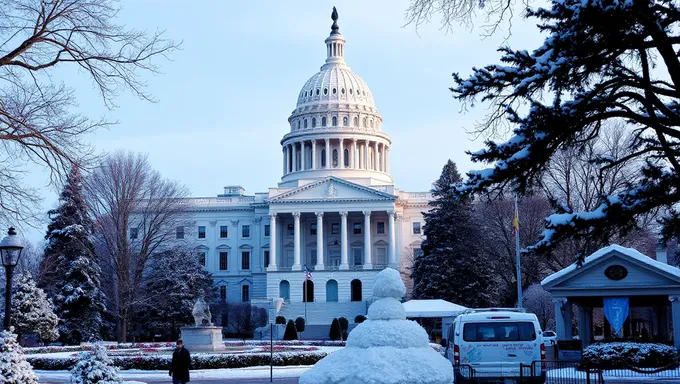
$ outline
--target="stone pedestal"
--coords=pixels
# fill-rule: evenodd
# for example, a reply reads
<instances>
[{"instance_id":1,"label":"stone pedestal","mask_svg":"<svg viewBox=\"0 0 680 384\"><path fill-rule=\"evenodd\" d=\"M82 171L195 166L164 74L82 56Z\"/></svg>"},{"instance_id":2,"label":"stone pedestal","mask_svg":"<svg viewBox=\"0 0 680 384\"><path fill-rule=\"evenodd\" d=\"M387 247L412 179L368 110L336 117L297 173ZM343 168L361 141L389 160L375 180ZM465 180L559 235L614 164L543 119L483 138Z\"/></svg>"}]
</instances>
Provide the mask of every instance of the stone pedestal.
<instances>
[{"instance_id":1,"label":"stone pedestal","mask_svg":"<svg viewBox=\"0 0 680 384\"><path fill-rule=\"evenodd\" d=\"M184 327L180 328L181 332L181 338L186 348L191 352L222 352L226 350L225 346L222 339L222 327L208 326L204 326L202 327Z\"/></svg>"}]
</instances>

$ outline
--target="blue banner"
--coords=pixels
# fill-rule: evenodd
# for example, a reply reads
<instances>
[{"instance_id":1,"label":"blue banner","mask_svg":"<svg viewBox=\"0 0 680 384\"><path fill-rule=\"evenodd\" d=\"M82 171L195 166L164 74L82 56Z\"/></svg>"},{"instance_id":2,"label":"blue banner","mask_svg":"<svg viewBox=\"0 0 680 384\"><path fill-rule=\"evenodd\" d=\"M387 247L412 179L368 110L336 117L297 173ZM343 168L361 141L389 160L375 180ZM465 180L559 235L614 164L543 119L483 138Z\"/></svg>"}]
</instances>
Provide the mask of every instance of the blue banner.
<instances>
[{"instance_id":1,"label":"blue banner","mask_svg":"<svg viewBox=\"0 0 680 384\"><path fill-rule=\"evenodd\" d=\"M623 325L629 314L629 298L604 298L604 315L609 322L614 332L621 336L620 332L623 326Z\"/></svg>"}]
</instances>

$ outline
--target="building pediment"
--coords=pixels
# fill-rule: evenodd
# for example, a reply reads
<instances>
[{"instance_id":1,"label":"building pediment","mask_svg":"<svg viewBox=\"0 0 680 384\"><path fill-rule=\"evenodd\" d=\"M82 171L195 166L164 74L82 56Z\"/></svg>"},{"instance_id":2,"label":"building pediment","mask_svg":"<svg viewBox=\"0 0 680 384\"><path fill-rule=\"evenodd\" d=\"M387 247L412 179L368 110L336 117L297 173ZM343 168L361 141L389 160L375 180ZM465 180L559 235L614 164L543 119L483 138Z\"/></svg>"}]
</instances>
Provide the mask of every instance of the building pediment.
<instances>
[{"instance_id":1,"label":"building pediment","mask_svg":"<svg viewBox=\"0 0 680 384\"><path fill-rule=\"evenodd\" d=\"M284 203L312 202L373 201L395 201L397 196L384 192L380 191L331 176L315 182L284 192L269 199L269 204Z\"/></svg>"}]
</instances>

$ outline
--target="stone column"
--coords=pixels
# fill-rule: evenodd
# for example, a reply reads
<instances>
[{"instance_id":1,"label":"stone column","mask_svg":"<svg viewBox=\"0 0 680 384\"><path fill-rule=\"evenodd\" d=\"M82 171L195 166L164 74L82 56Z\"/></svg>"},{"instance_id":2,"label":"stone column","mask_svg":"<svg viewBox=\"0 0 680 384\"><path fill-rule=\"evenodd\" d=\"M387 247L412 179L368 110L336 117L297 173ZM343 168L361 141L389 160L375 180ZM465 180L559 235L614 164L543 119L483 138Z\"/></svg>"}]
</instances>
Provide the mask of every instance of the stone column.
<instances>
[{"instance_id":1,"label":"stone column","mask_svg":"<svg viewBox=\"0 0 680 384\"><path fill-rule=\"evenodd\" d=\"M388 211L388 266L391 268L398 269L398 263L396 258L395 249L396 234L395 233L395 211Z\"/></svg>"},{"instance_id":2,"label":"stone column","mask_svg":"<svg viewBox=\"0 0 680 384\"><path fill-rule=\"evenodd\" d=\"M301 151L300 149L301 155L301 170L306 170L307 168L305 141L301 141L300 144Z\"/></svg>"},{"instance_id":3,"label":"stone column","mask_svg":"<svg viewBox=\"0 0 680 384\"><path fill-rule=\"evenodd\" d=\"M680 296L676 295L672 295L668 297L671 302L672 323L673 327L673 342L675 348L680 348Z\"/></svg>"},{"instance_id":4,"label":"stone column","mask_svg":"<svg viewBox=\"0 0 680 384\"><path fill-rule=\"evenodd\" d=\"M566 308L569 307L568 300L565 298L556 298L551 301L553 301L555 314L557 339L560 340L571 340L571 309L567 313ZM567 329L569 330L568 335L567 333Z\"/></svg>"},{"instance_id":5,"label":"stone column","mask_svg":"<svg viewBox=\"0 0 680 384\"><path fill-rule=\"evenodd\" d=\"M358 168L357 147L357 141L356 139L352 139L352 147L350 159L350 167L354 169Z\"/></svg>"},{"instance_id":6,"label":"stone column","mask_svg":"<svg viewBox=\"0 0 680 384\"><path fill-rule=\"evenodd\" d=\"M364 150L364 163L362 168L368 170L369 168L369 141L367 140L365 141Z\"/></svg>"},{"instance_id":7,"label":"stone column","mask_svg":"<svg viewBox=\"0 0 680 384\"><path fill-rule=\"evenodd\" d=\"M344 165L344 151L343 140L341 137L339 140L339 164L338 168L345 168Z\"/></svg>"},{"instance_id":8,"label":"stone column","mask_svg":"<svg viewBox=\"0 0 680 384\"><path fill-rule=\"evenodd\" d=\"M316 161L316 140L312 140L312 158L311 165L312 169L317 169Z\"/></svg>"},{"instance_id":9,"label":"stone column","mask_svg":"<svg viewBox=\"0 0 680 384\"><path fill-rule=\"evenodd\" d=\"M323 220L324 212L316 212L317 224L317 262L315 268L316 271L323 270L324 268L324 249L323 226Z\"/></svg>"},{"instance_id":10,"label":"stone column","mask_svg":"<svg viewBox=\"0 0 680 384\"><path fill-rule=\"evenodd\" d=\"M293 270L301 270L301 262L300 235L301 237L300 228L300 218L301 212L293 212L294 222L294 264L292 267Z\"/></svg>"},{"instance_id":11,"label":"stone column","mask_svg":"<svg viewBox=\"0 0 680 384\"><path fill-rule=\"evenodd\" d=\"M380 146L382 147L381 156L381 170L382 172L386 172L385 158L386 156L386 146L384 143Z\"/></svg>"},{"instance_id":12,"label":"stone column","mask_svg":"<svg viewBox=\"0 0 680 384\"><path fill-rule=\"evenodd\" d=\"M377 142L373 142L374 146L373 157L373 170L379 171L378 162L378 144Z\"/></svg>"},{"instance_id":13,"label":"stone column","mask_svg":"<svg viewBox=\"0 0 680 384\"><path fill-rule=\"evenodd\" d=\"M589 338L587 335L587 321L586 308L582 306L578 305L578 326L579 338L582 342L582 346L585 347L589 344Z\"/></svg>"},{"instance_id":14,"label":"stone column","mask_svg":"<svg viewBox=\"0 0 680 384\"><path fill-rule=\"evenodd\" d=\"M290 143L288 146L288 154L289 160L288 165L289 169L289 173L292 173L294 169L294 160L293 162L294 154L293 147Z\"/></svg>"},{"instance_id":15,"label":"stone column","mask_svg":"<svg viewBox=\"0 0 680 384\"><path fill-rule=\"evenodd\" d=\"M372 246L371 241L371 232L370 221L371 211L364 211L364 224L363 228L364 232L364 269L372 269L372 261L371 250Z\"/></svg>"},{"instance_id":16,"label":"stone column","mask_svg":"<svg viewBox=\"0 0 680 384\"><path fill-rule=\"evenodd\" d=\"M390 169L390 164L389 160L390 154L390 148L388 145L386 152L386 165L385 170L386 168L386 173L389 173Z\"/></svg>"},{"instance_id":17,"label":"stone column","mask_svg":"<svg viewBox=\"0 0 680 384\"><path fill-rule=\"evenodd\" d=\"M348 257L348 249L349 251L348 242L348 223L347 219L348 213L347 211L340 211L339 213L341 217L341 263L339 267L340 270L349 270Z\"/></svg>"},{"instance_id":18,"label":"stone column","mask_svg":"<svg viewBox=\"0 0 680 384\"><path fill-rule=\"evenodd\" d=\"M277 217L275 213L269 214L270 222L270 262L268 268L267 266L267 271L277 271L277 233L276 229L277 221Z\"/></svg>"},{"instance_id":19,"label":"stone column","mask_svg":"<svg viewBox=\"0 0 680 384\"><path fill-rule=\"evenodd\" d=\"M330 144L330 139L325 139L326 153L326 169L331 168L331 163Z\"/></svg>"},{"instance_id":20,"label":"stone column","mask_svg":"<svg viewBox=\"0 0 680 384\"><path fill-rule=\"evenodd\" d=\"M286 148L285 145L282 149L283 159L283 174L286 175L287 173L287 160L286 162L287 156L286 152Z\"/></svg>"}]
</instances>

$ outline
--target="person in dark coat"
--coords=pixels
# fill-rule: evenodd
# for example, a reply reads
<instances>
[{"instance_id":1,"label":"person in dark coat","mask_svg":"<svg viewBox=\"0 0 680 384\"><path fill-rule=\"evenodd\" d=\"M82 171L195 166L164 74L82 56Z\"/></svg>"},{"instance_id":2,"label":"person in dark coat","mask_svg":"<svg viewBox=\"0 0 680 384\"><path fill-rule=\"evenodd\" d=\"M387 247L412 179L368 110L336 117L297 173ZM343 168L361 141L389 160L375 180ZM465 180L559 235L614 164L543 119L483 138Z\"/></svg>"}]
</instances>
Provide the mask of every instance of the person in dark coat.
<instances>
[{"instance_id":1,"label":"person in dark coat","mask_svg":"<svg viewBox=\"0 0 680 384\"><path fill-rule=\"evenodd\" d=\"M190 376L189 371L191 367L191 359L189 351L183 346L183 340L178 340L176 344L176 348L173 353L169 374L173 380L173 384L184 384L190 382Z\"/></svg>"}]
</instances>

